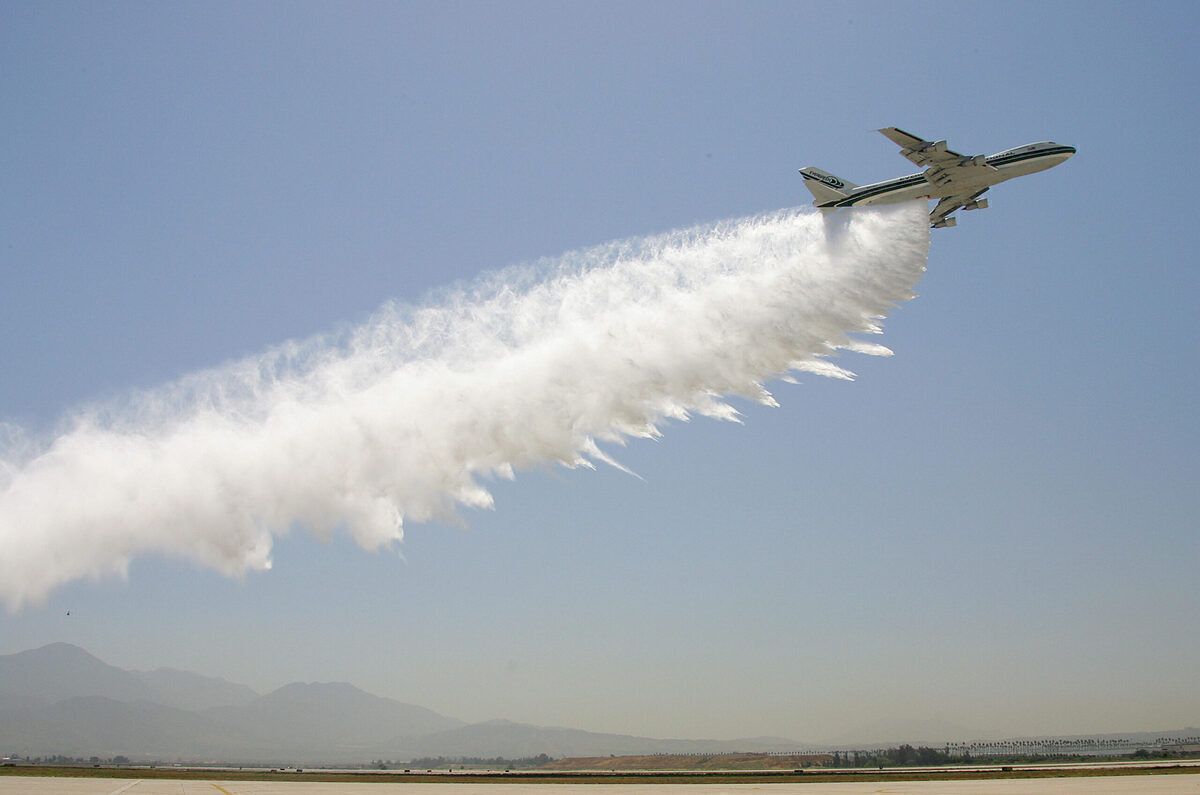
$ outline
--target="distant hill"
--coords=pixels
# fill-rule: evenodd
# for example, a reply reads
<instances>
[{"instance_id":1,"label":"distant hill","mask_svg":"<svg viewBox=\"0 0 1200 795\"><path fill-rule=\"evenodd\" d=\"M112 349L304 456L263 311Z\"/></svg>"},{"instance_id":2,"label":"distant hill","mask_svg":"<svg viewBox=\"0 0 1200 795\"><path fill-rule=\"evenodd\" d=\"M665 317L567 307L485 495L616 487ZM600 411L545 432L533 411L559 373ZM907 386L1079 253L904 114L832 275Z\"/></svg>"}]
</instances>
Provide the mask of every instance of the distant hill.
<instances>
[{"instance_id":1,"label":"distant hill","mask_svg":"<svg viewBox=\"0 0 1200 795\"><path fill-rule=\"evenodd\" d=\"M796 750L799 744L778 737L731 741L660 739L497 721L469 725L423 707L376 696L347 683L292 683L262 696L242 684L180 670L128 671L111 666L74 645L58 643L0 658L0 750L23 755L124 756L137 759L249 762L346 763L425 756L605 756L613 754Z\"/></svg>"},{"instance_id":2,"label":"distant hill","mask_svg":"<svg viewBox=\"0 0 1200 795\"><path fill-rule=\"evenodd\" d=\"M81 648L67 643L54 643L40 648L0 657L0 692L28 703L51 703L75 697L97 696L119 701L153 701L154 694L150 687L134 673L104 663Z\"/></svg>"},{"instance_id":3,"label":"distant hill","mask_svg":"<svg viewBox=\"0 0 1200 795\"><path fill-rule=\"evenodd\" d=\"M504 720L493 720L399 742L398 746L410 757L431 756L493 757L520 758L544 753L556 757L571 756L575 757L659 753L704 753L747 750L778 751L797 750L801 744L781 738L774 738L768 742L761 740L704 740L660 739L627 735L590 732L584 730L523 724Z\"/></svg>"},{"instance_id":4,"label":"distant hill","mask_svg":"<svg viewBox=\"0 0 1200 795\"><path fill-rule=\"evenodd\" d=\"M132 672L152 693L152 700L157 703L186 710L196 710L245 705L259 698L259 694L248 686L229 682L220 678L203 676L195 673L168 668L160 668L152 671Z\"/></svg>"},{"instance_id":5,"label":"distant hill","mask_svg":"<svg viewBox=\"0 0 1200 795\"><path fill-rule=\"evenodd\" d=\"M272 742L298 755L336 759L369 759L385 755L400 738L429 734L462 726L462 721L444 716L426 708L372 695L346 683L292 683L243 705L213 708L201 712L205 716L267 742Z\"/></svg>"},{"instance_id":6,"label":"distant hill","mask_svg":"<svg viewBox=\"0 0 1200 795\"><path fill-rule=\"evenodd\" d=\"M191 712L143 701L123 702L97 696L74 697L36 710L0 713L0 746L5 752L29 756L60 754L83 757L124 755L136 761L152 759L171 760L182 759L202 761L261 759L279 753L277 748L256 744L252 739L220 723Z\"/></svg>"},{"instance_id":7,"label":"distant hill","mask_svg":"<svg viewBox=\"0 0 1200 795\"><path fill-rule=\"evenodd\" d=\"M419 706L373 695L346 683L293 683L261 696L246 686L185 671L162 669L146 672L128 671L109 665L76 646L60 643L0 657L0 752L31 756L126 756L134 760L287 764L340 764L369 762L374 759L406 760L421 757L598 757L658 754L703 754L714 764L741 764L721 756L748 752L791 753L813 748L785 738L761 737L732 740L663 739L516 723L503 720L469 724ZM969 739L969 732L940 722L867 726L843 747L873 736L885 743ZM1197 729L1134 733L1123 736L1196 736Z\"/></svg>"},{"instance_id":8,"label":"distant hill","mask_svg":"<svg viewBox=\"0 0 1200 795\"><path fill-rule=\"evenodd\" d=\"M359 762L382 757L394 758L397 739L462 727L463 722L422 707L375 696L346 683L292 683L264 696L244 685L180 670L129 671L110 666L77 646L57 642L41 648L0 657L0 751L28 756L63 754L73 756L126 756L132 759L259 761L311 761Z\"/></svg>"}]
</instances>

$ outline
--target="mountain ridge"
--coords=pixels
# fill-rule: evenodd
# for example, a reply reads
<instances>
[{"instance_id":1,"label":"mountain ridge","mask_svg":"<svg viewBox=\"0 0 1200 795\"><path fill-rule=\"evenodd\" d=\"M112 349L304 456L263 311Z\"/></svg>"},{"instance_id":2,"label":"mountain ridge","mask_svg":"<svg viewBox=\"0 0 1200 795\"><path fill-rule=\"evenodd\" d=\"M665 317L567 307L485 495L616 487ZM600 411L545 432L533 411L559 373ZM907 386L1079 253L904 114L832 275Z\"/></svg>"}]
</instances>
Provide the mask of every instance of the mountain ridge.
<instances>
[{"instance_id":1,"label":"mountain ridge","mask_svg":"<svg viewBox=\"0 0 1200 795\"><path fill-rule=\"evenodd\" d=\"M291 682L262 695L242 684L177 669L125 670L108 664L76 645L57 643L0 657L0 750L25 756L125 756L135 760L168 759L193 761L343 763L435 756L521 757L547 753L558 755L726 751L761 745L764 739L723 741L663 739L519 723L503 719L470 724L420 706L371 694L348 682ZM783 738L772 738L771 750L792 750L801 745Z\"/></svg>"},{"instance_id":2,"label":"mountain ridge","mask_svg":"<svg viewBox=\"0 0 1200 795\"><path fill-rule=\"evenodd\" d=\"M211 677L178 669L162 667L149 671L130 671L152 691L155 702L187 710L201 710L216 707L235 706L251 702L262 694L243 684L234 683L219 677Z\"/></svg>"},{"instance_id":3,"label":"mountain ridge","mask_svg":"<svg viewBox=\"0 0 1200 795\"><path fill-rule=\"evenodd\" d=\"M57 643L0 657L0 752L30 757L60 754L77 757L122 755L136 761L158 761L290 764L359 764L378 759L402 760L423 757L528 757L544 754L557 757L601 757L611 755L832 751L837 748L868 747L862 740L811 745L779 737L758 737L729 740L657 738L519 723L504 719L467 723L421 706L371 694L347 682L291 682L262 695L244 685L173 668L131 672L108 664L76 645ZM869 728L880 734L906 735L891 742L944 741L949 737L916 738L913 733L941 733L954 726L938 721L910 721L908 726L879 723ZM1198 729L1126 733L1121 736L1196 736Z\"/></svg>"},{"instance_id":4,"label":"mountain ridge","mask_svg":"<svg viewBox=\"0 0 1200 795\"><path fill-rule=\"evenodd\" d=\"M132 672L108 664L78 646L60 642L0 657L0 692L23 698L52 703L79 696L101 696L120 701L153 700L153 691Z\"/></svg>"}]
</instances>

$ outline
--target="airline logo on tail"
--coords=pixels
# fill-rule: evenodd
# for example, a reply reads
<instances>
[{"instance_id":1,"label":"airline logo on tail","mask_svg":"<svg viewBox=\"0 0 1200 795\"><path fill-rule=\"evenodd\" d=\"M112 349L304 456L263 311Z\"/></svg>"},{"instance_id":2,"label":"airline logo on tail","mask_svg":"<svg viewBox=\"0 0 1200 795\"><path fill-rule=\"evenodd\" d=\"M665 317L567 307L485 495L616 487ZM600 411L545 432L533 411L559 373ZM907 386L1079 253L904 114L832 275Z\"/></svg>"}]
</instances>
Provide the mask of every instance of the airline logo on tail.
<instances>
[{"instance_id":1,"label":"airline logo on tail","mask_svg":"<svg viewBox=\"0 0 1200 795\"><path fill-rule=\"evenodd\" d=\"M835 188L841 189L845 187L845 183L832 175L812 173L809 176Z\"/></svg>"}]
</instances>

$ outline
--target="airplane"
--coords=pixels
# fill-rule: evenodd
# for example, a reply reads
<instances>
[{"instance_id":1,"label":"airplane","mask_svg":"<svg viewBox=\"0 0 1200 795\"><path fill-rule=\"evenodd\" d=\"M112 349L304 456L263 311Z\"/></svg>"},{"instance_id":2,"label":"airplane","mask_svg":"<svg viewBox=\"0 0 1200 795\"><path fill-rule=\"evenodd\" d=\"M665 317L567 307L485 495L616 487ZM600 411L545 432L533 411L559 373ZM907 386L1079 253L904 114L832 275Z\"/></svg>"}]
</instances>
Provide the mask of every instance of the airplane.
<instances>
[{"instance_id":1,"label":"airplane","mask_svg":"<svg viewBox=\"0 0 1200 795\"><path fill-rule=\"evenodd\" d=\"M814 205L822 209L900 202L922 198L939 200L929 216L931 228L955 227L958 221L951 215L960 208L967 211L987 208L988 200L980 197L994 185L1010 179L1048 169L1069 159L1077 150L1073 147L1046 141L1025 145L990 155L965 156L949 149L945 140L928 141L892 126L878 131L901 147L901 155L917 165L926 168L923 172L882 182L859 186L816 168L808 167L799 170L814 198Z\"/></svg>"}]
</instances>

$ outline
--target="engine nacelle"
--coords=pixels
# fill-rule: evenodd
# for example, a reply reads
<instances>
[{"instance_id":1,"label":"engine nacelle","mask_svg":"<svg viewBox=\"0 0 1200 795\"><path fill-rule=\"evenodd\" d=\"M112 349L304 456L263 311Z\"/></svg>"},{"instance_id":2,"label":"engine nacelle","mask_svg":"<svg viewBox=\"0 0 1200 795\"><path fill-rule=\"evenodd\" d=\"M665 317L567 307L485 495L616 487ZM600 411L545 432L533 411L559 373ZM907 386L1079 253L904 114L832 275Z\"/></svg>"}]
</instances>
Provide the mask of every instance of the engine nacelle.
<instances>
[{"instance_id":1,"label":"engine nacelle","mask_svg":"<svg viewBox=\"0 0 1200 795\"><path fill-rule=\"evenodd\" d=\"M928 151L939 152L946 152L948 149L947 141L943 139L932 143L927 149Z\"/></svg>"},{"instance_id":2,"label":"engine nacelle","mask_svg":"<svg viewBox=\"0 0 1200 795\"><path fill-rule=\"evenodd\" d=\"M947 217L933 224L932 223L932 228L951 228L957 226L957 220L952 217Z\"/></svg>"},{"instance_id":3,"label":"engine nacelle","mask_svg":"<svg viewBox=\"0 0 1200 795\"><path fill-rule=\"evenodd\" d=\"M962 209L968 211L986 209L988 206L988 199L978 199L964 205Z\"/></svg>"}]
</instances>

